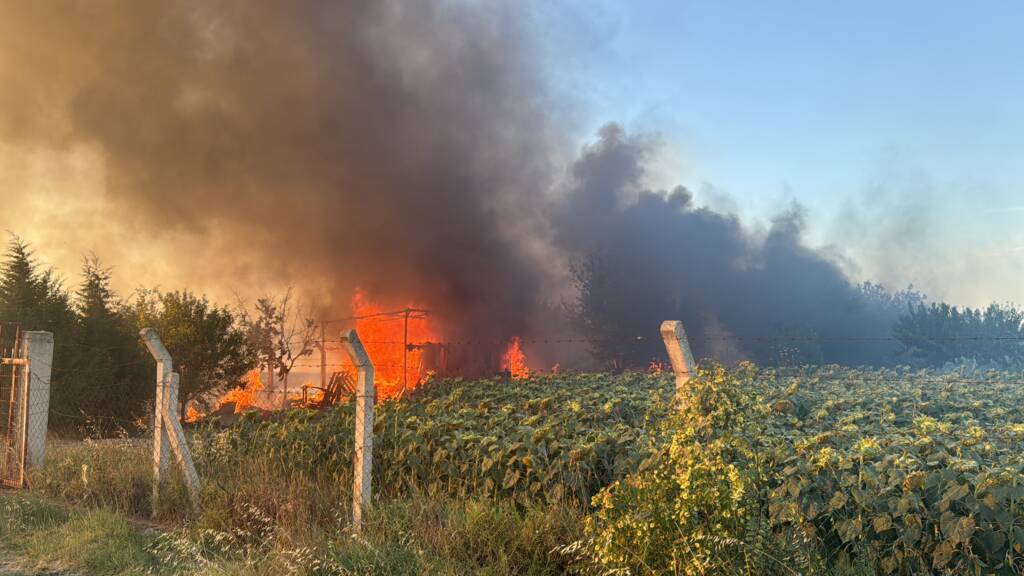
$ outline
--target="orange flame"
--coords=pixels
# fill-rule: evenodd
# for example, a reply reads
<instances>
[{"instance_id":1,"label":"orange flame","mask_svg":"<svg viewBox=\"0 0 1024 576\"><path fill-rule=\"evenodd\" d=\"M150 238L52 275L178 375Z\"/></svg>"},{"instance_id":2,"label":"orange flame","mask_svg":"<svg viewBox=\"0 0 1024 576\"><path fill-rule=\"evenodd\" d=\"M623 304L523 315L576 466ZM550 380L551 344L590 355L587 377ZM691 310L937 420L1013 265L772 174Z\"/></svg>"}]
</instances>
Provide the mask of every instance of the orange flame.
<instances>
[{"instance_id":1,"label":"orange flame","mask_svg":"<svg viewBox=\"0 0 1024 576\"><path fill-rule=\"evenodd\" d=\"M243 377L243 384L230 390L223 395L218 401L217 407L218 409L228 403L234 403L234 413L239 413L246 409L252 407L260 407L260 393L264 390L264 386L261 380L259 370L253 369Z\"/></svg>"},{"instance_id":2,"label":"orange flame","mask_svg":"<svg viewBox=\"0 0 1024 576\"><path fill-rule=\"evenodd\" d=\"M259 369L253 369L243 376L239 385L230 389L217 399L213 412L217 412L229 404L233 404L232 412L236 414L243 412L248 409L276 409L272 400L264 397L264 386L261 380ZM190 404L187 408L185 422L195 422L207 415L199 411L194 405Z\"/></svg>"},{"instance_id":3,"label":"orange flame","mask_svg":"<svg viewBox=\"0 0 1024 576\"><path fill-rule=\"evenodd\" d=\"M530 372L525 355L522 350L520 337L514 337L503 356L502 365L503 370L509 373L515 379L524 379L529 377Z\"/></svg>"},{"instance_id":4,"label":"orange flame","mask_svg":"<svg viewBox=\"0 0 1024 576\"><path fill-rule=\"evenodd\" d=\"M378 398L395 397L405 389L413 389L423 381L426 375L423 364L422 344L440 341L439 332L433 324L432 319L423 312L422 306L411 303L403 310L394 312L386 311L361 291L357 291L352 302L352 313L357 318L355 327L375 369L375 382Z\"/></svg>"}]
</instances>

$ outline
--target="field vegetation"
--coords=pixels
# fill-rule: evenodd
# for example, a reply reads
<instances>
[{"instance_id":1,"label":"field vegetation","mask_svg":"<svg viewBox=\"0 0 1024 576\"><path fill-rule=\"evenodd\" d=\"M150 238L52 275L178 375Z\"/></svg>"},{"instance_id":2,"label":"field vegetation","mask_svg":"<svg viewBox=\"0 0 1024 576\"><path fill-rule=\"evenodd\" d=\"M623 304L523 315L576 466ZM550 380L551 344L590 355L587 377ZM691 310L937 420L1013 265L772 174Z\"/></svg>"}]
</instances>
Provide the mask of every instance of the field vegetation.
<instances>
[{"instance_id":1,"label":"field vegetation","mask_svg":"<svg viewBox=\"0 0 1024 576\"><path fill-rule=\"evenodd\" d=\"M671 378L640 373L566 374L527 380L440 380L424 386L404 399L384 401L376 407L374 489L377 500L362 536L354 537L349 530L352 464L353 406L350 402L327 411L294 410L266 420L255 412L226 427L205 424L189 431L190 444L203 485L202 510L190 512L184 487L176 480L164 494L156 520L162 529L143 546L152 568L178 573L468 574L556 574L568 572L577 559L556 549L580 539L591 498L610 483L631 473L653 452L655 436L651 434L670 408ZM146 518L151 508L149 444L137 439L97 439L54 444L46 466L32 478L33 493L85 510L111 511L125 518Z\"/></svg>"},{"instance_id":2,"label":"field vegetation","mask_svg":"<svg viewBox=\"0 0 1024 576\"><path fill-rule=\"evenodd\" d=\"M132 439L57 443L28 495L6 496L3 528L30 558L52 561L68 556L67 549L45 547L39 533L60 534L81 523L95 535L76 545L94 550L104 531L126 543L98 573L347 574L1018 574L1024 564L1024 456L1024 382L1019 374L820 368L759 369L746 364L733 371L708 365L673 404L671 378L645 373L552 375L525 380L435 381L402 400L377 405L374 487L376 500L362 536L350 533L352 404L323 412L296 410L266 420L254 414L222 429L209 425L191 430L190 441L203 484L202 509L191 512L179 481L168 488L155 526L140 525L150 508L148 443ZM78 552L77 566L94 556Z\"/></svg>"},{"instance_id":3,"label":"field vegetation","mask_svg":"<svg viewBox=\"0 0 1024 576\"><path fill-rule=\"evenodd\" d=\"M992 372L971 376L900 370L858 370L839 368L760 370L747 366L733 372L709 368L688 387L679 411L667 419L673 435L661 447L655 465L612 485L594 500L596 511L586 519L591 558L604 567L651 573L1019 574L1024 564L1022 422L1023 379L1020 374Z\"/></svg>"}]
</instances>

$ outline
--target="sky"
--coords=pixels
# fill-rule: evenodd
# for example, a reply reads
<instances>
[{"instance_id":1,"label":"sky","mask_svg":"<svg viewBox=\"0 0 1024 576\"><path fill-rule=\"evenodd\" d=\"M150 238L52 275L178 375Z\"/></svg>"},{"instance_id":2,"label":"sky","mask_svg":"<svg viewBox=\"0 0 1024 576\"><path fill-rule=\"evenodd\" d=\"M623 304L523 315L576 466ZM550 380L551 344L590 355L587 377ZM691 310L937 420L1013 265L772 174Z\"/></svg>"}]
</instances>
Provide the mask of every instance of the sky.
<instances>
[{"instance_id":1,"label":"sky","mask_svg":"<svg viewBox=\"0 0 1024 576\"><path fill-rule=\"evenodd\" d=\"M977 307L993 301L1024 303L1024 164L1024 78L1017 60L1024 51L1024 36L1018 32L1024 9L1019 2L865 1L852 2L607 0L568 0L535 3L533 36L525 43L507 39L509 47L539 58L557 127L566 131L565 166L607 122L619 122L629 134L650 136L661 144L646 173L652 187L667 189L684 184L704 207L736 214L751 230L768 229L774 216L799 205L803 211L808 243L833 255L855 281L870 280L898 290L912 284L933 299ZM202 226L152 229L152 222L123 208L129 195L115 191L119 174L107 168L115 154L94 141L133 131L115 119L108 124L87 126L78 140L0 140L0 230L12 230L31 242L41 260L74 281L81 256L92 251L115 267L116 287L124 293L142 285L175 289L187 282L227 302L247 283L256 286L267 266L259 254L218 260L216 266L195 267L191 254L237 250L238 236L212 218ZM24 42L0 57L0 76L14 85L32 77L41 96L63 93L45 77L67 67L68 76L104 77L106 63L78 61L75 43L62 54L26 33ZM458 52L437 27L409 26L408 36L383 45L402 54L403 40L445 54ZM35 58L45 61L44 74L24 75L21 66ZM512 95L485 110L501 113L523 98ZM111 10L111 25L99 29L124 33L117 20L129 17ZM21 24L11 18L0 25L10 38ZM411 70L433 54L411 54ZM196 76L197 82L220 88L215 77ZM116 103L116 82L107 79L109 94ZM488 0L450 0L489 6ZM182 277L182 261L190 264L187 280ZM218 103L188 100L199 107Z\"/></svg>"},{"instance_id":2,"label":"sky","mask_svg":"<svg viewBox=\"0 0 1024 576\"><path fill-rule=\"evenodd\" d=\"M1024 5L1014 2L793 2L640 0L628 2L576 2L549 15L549 44L559 84L585 108L580 134L587 135L605 121L616 120L632 131L660 134L665 144L654 185L686 184L705 205L737 213L753 227L797 201L806 211L809 243L837 249L852 276L898 288L913 284L933 297L971 305L1010 300L1024 302L1024 211L1024 77L1018 60L1024 52L1024 35L1019 34Z\"/></svg>"}]
</instances>

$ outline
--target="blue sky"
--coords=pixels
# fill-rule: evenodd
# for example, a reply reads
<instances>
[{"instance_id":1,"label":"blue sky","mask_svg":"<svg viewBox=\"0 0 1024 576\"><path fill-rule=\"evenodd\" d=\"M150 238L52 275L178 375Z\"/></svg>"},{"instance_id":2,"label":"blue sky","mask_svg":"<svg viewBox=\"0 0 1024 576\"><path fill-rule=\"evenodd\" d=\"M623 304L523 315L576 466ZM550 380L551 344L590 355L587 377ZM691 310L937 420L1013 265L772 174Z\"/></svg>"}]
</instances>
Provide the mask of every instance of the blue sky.
<instances>
[{"instance_id":1,"label":"blue sky","mask_svg":"<svg viewBox=\"0 0 1024 576\"><path fill-rule=\"evenodd\" d=\"M809 241L815 245L833 244L853 260L851 273L901 287L912 282L934 296L974 305L993 300L1024 300L1024 141L1023 4L1008 2L676 2L653 0L626 2L578 1L559 11L552 25L553 76L583 107L581 135L591 134L603 122L614 120L637 132L657 132L665 139L666 150L655 169L657 184L684 183L709 205L734 210L754 227L796 200L807 208Z\"/></svg>"}]
</instances>

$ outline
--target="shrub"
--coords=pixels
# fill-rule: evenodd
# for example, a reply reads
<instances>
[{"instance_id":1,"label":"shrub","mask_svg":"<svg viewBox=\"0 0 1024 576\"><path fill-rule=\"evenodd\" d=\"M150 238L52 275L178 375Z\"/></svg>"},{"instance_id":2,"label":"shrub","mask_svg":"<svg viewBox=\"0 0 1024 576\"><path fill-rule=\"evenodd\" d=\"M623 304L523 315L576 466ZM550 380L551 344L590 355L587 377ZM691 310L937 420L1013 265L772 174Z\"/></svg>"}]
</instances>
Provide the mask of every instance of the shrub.
<instances>
[{"instance_id":1,"label":"shrub","mask_svg":"<svg viewBox=\"0 0 1024 576\"><path fill-rule=\"evenodd\" d=\"M651 574L721 574L781 572L791 560L774 539L765 520L765 499L770 465L763 424L770 411L763 395L757 391L753 378L755 371L747 364L734 375L717 366L702 368L679 400L679 412L668 420L673 432L670 442L638 473L612 484L594 499L595 512L586 520L589 560L603 570Z\"/></svg>"}]
</instances>

